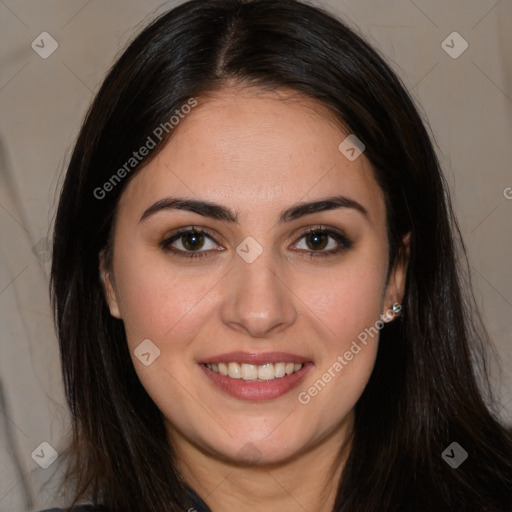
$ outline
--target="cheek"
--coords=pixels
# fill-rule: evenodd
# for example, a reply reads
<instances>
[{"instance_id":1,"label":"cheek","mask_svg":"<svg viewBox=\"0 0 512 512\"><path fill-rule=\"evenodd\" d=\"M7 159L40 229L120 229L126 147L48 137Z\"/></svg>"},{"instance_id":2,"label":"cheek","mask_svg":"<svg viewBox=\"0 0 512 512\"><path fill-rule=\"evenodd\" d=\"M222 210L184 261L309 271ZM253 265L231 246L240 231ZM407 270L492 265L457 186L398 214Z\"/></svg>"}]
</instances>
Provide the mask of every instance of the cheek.
<instances>
[{"instance_id":1,"label":"cheek","mask_svg":"<svg viewBox=\"0 0 512 512\"><path fill-rule=\"evenodd\" d=\"M311 321L322 333L321 346L317 348L318 359L314 373L304 384L299 391L298 400L310 413L316 415L324 425L334 425L352 409L361 395L371 375L377 354L379 333L384 324L380 320L386 267L381 258L360 258L326 276L319 277L312 283L303 283L301 295L308 298L303 302L307 304Z\"/></svg>"},{"instance_id":2,"label":"cheek","mask_svg":"<svg viewBox=\"0 0 512 512\"><path fill-rule=\"evenodd\" d=\"M298 296L300 296L304 305L304 310L319 326L323 324L327 344L325 348L330 352L341 350L367 328L373 326L379 318L382 311L382 300L384 289L386 268L381 259L374 257L364 258L357 255L344 266L311 276L297 275L297 282Z\"/></svg>"},{"instance_id":3,"label":"cheek","mask_svg":"<svg viewBox=\"0 0 512 512\"><path fill-rule=\"evenodd\" d=\"M157 264L144 270L141 266L126 266L124 285L119 291L124 300L122 312L128 346L135 370L143 386L159 408L172 423L179 424L184 423L185 430L192 423L194 414L186 415L194 409L190 402L191 398L202 396L194 387L199 376L191 372L198 371L194 362L195 347L194 343L207 323L212 321L212 288L218 280L208 276L184 277L184 273L175 270L171 272L168 267L162 271ZM147 367L138 355L148 351L141 351L143 340L149 340L158 348L149 345L149 351L158 356Z\"/></svg>"},{"instance_id":4,"label":"cheek","mask_svg":"<svg viewBox=\"0 0 512 512\"><path fill-rule=\"evenodd\" d=\"M193 336L195 331L205 322L209 301L208 293L214 283L211 276L186 274L175 269L171 270L170 265L161 264L145 265L141 260L139 265L135 258L119 268L121 309L129 346L132 350L144 339L150 339L160 347L181 350Z\"/></svg>"}]
</instances>

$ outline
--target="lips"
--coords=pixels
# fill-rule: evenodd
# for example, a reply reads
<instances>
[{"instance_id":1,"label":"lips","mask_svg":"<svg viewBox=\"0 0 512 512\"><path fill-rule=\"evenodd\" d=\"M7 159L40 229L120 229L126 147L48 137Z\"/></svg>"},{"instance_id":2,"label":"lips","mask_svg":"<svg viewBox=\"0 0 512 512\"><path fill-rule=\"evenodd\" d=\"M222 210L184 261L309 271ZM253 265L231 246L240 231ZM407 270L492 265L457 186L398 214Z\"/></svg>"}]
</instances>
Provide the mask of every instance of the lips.
<instances>
[{"instance_id":1,"label":"lips","mask_svg":"<svg viewBox=\"0 0 512 512\"><path fill-rule=\"evenodd\" d=\"M199 365L215 388L233 397L244 400L257 401L272 400L289 392L300 384L313 365L312 361L299 355L280 352L255 353L239 352L233 352L212 356L199 361Z\"/></svg>"}]
</instances>

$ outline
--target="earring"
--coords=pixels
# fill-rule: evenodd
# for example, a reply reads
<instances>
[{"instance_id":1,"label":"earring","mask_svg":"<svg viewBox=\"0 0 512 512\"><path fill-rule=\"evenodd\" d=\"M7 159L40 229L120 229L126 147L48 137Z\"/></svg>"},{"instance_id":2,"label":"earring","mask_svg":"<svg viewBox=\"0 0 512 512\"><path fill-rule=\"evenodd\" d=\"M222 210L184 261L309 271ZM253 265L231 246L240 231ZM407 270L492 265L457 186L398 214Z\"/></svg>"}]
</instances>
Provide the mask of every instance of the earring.
<instances>
[{"instance_id":1,"label":"earring","mask_svg":"<svg viewBox=\"0 0 512 512\"><path fill-rule=\"evenodd\" d=\"M387 310L386 314L381 315L381 319L384 323L388 323L393 321L395 318L401 316L402 306L400 303L394 303L391 308Z\"/></svg>"},{"instance_id":2,"label":"earring","mask_svg":"<svg viewBox=\"0 0 512 512\"><path fill-rule=\"evenodd\" d=\"M400 303L394 303L392 306L392 311L395 317L396 316L401 316L402 306Z\"/></svg>"}]
</instances>

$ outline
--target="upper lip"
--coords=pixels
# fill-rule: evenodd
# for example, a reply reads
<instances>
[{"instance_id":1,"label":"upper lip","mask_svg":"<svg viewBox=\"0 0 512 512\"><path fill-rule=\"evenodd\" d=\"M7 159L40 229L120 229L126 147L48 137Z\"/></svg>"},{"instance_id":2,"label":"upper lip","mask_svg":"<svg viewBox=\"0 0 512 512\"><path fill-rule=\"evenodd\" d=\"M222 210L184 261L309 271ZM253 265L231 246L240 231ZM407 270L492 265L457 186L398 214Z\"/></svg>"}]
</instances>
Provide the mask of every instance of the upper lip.
<instances>
[{"instance_id":1,"label":"upper lip","mask_svg":"<svg viewBox=\"0 0 512 512\"><path fill-rule=\"evenodd\" d=\"M203 364L210 363L214 364L234 362L257 365L262 365L268 363L273 363L286 362L298 364L308 363L310 359L299 355L282 352L276 352L254 353L238 351L239 352L231 352L212 356L201 359L198 363Z\"/></svg>"}]
</instances>

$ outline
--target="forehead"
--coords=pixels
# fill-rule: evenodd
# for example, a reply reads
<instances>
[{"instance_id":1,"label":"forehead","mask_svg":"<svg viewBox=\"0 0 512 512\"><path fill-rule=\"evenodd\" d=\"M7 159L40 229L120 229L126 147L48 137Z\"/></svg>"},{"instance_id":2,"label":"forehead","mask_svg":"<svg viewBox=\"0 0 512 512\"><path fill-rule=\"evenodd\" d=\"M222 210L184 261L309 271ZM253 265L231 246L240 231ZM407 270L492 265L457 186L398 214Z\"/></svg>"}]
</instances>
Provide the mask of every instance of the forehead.
<instances>
[{"instance_id":1,"label":"forehead","mask_svg":"<svg viewBox=\"0 0 512 512\"><path fill-rule=\"evenodd\" d=\"M325 106L316 101L290 91L265 92L251 88L229 88L198 99L198 104L180 123L159 155L131 179L121 197L119 209L137 210L168 195L202 198L228 205L237 211L269 214L291 203L342 194L363 203L369 211L370 217L378 218L385 214L383 197L369 162L363 154L351 162L338 149L349 133Z\"/></svg>"}]
</instances>

